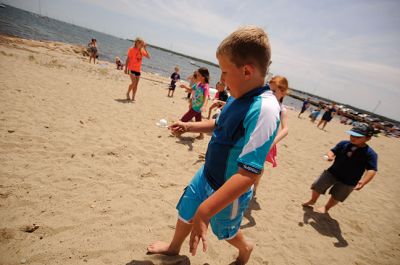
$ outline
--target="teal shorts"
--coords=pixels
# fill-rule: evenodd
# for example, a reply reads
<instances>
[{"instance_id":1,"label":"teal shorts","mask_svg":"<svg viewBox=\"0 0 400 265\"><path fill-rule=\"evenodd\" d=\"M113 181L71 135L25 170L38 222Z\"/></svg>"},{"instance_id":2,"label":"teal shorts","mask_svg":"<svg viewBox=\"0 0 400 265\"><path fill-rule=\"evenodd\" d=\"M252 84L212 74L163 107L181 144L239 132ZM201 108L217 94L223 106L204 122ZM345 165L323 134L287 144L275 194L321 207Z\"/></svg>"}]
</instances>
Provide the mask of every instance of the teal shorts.
<instances>
[{"instance_id":1,"label":"teal shorts","mask_svg":"<svg viewBox=\"0 0 400 265\"><path fill-rule=\"evenodd\" d=\"M253 195L253 189L251 188L232 203L211 218L210 222L213 233L217 236L219 240L228 240L235 237L239 229L245 211ZM215 191L208 183L203 173L203 165L193 178L190 184L185 189L176 207L177 208L180 220L186 223L190 223L200 204L213 194Z\"/></svg>"}]
</instances>

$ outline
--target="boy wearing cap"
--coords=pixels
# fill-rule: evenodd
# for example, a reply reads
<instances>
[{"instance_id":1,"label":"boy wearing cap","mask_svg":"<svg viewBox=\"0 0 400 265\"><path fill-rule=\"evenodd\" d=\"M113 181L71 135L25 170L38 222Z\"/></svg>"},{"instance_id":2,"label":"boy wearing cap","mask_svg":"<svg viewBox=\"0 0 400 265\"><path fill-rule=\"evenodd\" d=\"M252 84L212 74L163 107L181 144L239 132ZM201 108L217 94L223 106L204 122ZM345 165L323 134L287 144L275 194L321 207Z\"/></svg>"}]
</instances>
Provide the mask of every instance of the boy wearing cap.
<instances>
[{"instance_id":1,"label":"boy wearing cap","mask_svg":"<svg viewBox=\"0 0 400 265\"><path fill-rule=\"evenodd\" d=\"M321 194L324 194L329 187L330 189L329 193L331 196L325 206L318 209L319 212L326 213L339 202L343 202L350 194L354 190L360 190L369 182L373 179L377 171L377 155L375 151L366 144L374 133L374 129L369 125L360 122L347 132L350 136L350 141L341 141L327 153L327 161L334 161L332 165L320 175L311 186L312 192L310 200L301 205L308 207L315 204Z\"/></svg>"}]
</instances>

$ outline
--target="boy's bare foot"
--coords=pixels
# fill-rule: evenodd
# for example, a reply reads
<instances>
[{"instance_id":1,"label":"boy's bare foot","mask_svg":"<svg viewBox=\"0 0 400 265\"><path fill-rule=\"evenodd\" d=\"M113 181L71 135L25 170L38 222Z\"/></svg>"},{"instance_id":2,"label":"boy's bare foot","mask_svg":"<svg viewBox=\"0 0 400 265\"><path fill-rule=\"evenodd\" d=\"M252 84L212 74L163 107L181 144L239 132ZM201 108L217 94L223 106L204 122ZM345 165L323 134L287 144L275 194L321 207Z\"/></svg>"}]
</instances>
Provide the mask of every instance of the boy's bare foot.
<instances>
[{"instance_id":1,"label":"boy's bare foot","mask_svg":"<svg viewBox=\"0 0 400 265\"><path fill-rule=\"evenodd\" d=\"M301 204L303 207L311 207L316 203L312 201L308 201Z\"/></svg>"},{"instance_id":2,"label":"boy's bare foot","mask_svg":"<svg viewBox=\"0 0 400 265\"><path fill-rule=\"evenodd\" d=\"M328 213L328 212L325 206L319 208L318 207L317 212L324 214Z\"/></svg>"},{"instance_id":3,"label":"boy's bare foot","mask_svg":"<svg viewBox=\"0 0 400 265\"><path fill-rule=\"evenodd\" d=\"M178 255L179 253L179 251L171 250L169 249L170 245L170 244L160 241L158 241L151 244L147 247L148 254L162 254L171 256Z\"/></svg>"},{"instance_id":4,"label":"boy's bare foot","mask_svg":"<svg viewBox=\"0 0 400 265\"><path fill-rule=\"evenodd\" d=\"M239 255L236 260L235 263L237 265L243 265L248 263L249 259L254 247L254 244L250 242L248 242L248 246L245 249L239 250Z\"/></svg>"}]
</instances>

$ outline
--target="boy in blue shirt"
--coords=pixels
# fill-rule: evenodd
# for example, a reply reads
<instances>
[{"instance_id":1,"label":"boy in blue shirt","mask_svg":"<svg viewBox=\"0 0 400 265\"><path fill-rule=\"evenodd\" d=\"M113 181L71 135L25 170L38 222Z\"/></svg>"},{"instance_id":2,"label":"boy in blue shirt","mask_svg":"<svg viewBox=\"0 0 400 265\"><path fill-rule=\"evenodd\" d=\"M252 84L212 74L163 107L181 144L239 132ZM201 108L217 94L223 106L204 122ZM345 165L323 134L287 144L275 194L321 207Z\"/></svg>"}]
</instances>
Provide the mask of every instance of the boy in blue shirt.
<instances>
[{"instance_id":1,"label":"boy in blue shirt","mask_svg":"<svg viewBox=\"0 0 400 265\"><path fill-rule=\"evenodd\" d=\"M174 97L173 96L176 86L176 82L180 80L179 69L179 67L175 67L175 72L171 74L171 78L170 76L171 82L169 86L168 95L166 96L170 97Z\"/></svg>"},{"instance_id":2,"label":"boy in blue shirt","mask_svg":"<svg viewBox=\"0 0 400 265\"><path fill-rule=\"evenodd\" d=\"M326 205L318 209L319 212L326 213L339 202L343 202L350 194L354 190L360 190L369 182L373 179L377 171L377 155L373 149L365 143L373 137L374 129L370 125L363 123L357 123L351 130L346 132L350 135L350 141L342 141L329 151L325 157L328 161L334 161L331 167L324 171L315 181L311 186L312 192L310 200L302 204L304 206L311 206L315 204L321 194L324 194L329 187L331 195Z\"/></svg>"},{"instance_id":3,"label":"boy in blue shirt","mask_svg":"<svg viewBox=\"0 0 400 265\"><path fill-rule=\"evenodd\" d=\"M253 184L262 171L265 158L275 137L279 124L280 106L276 98L264 82L270 60L270 47L267 35L260 27L245 27L237 30L223 40L217 50L216 54L221 70L221 79L229 88L231 95L217 120L205 120L201 122L177 122L169 127L176 136L186 132L212 132L212 137L209 143L204 164L189 183L177 205L179 216L173 238L170 243L158 241L148 246L148 252L169 255L178 255L186 237L190 234L190 253L195 256L197 248L201 241L205 252L207 248L206 234L210 223L215 235L221 240L225 240L239 250L236 264L247 264L254 246L250 241L246 240L243 234L239 228L245 211L253 193Z\"/></svg>"}]
</instances>

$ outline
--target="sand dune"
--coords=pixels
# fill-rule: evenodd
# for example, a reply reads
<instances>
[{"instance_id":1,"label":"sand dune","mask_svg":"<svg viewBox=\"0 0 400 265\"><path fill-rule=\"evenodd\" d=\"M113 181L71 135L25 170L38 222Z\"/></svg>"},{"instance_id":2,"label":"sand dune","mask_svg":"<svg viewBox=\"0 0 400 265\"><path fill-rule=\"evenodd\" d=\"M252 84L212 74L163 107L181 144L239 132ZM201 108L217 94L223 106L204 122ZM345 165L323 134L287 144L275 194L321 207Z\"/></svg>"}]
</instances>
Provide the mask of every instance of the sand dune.
<instances>
[{"instance_id":1,"label":"sand dune","mask_svg":"<svg viewBox=\"0 0 400 265\"><path fill-rule=\"evenodd\" d=\"M177 216L175 206L183 189L202 163L209 137L199 141L195 139L196 134L188 134L180 139L171 137L167 129L155 126L158 119L177 120L187 109L184 91L177 90L173 99L166 97L168 78L147 73L143 74L135 103L126 102L125 95L130 79L110 63L88 64L88 58L83 56L84 48L61 43L33 41L1 36L0 41L0 251L0 264L228 264L235 260L236 251L225 242L219 242L209 230L209 250L194 257L190 256L186 242L180 257L167 257L146 254L146 246L155 240L167 240L172 236ZM321 156L338 141L349 138L344 132L350 127L334 122L328 124L327 131L320 131L306 119L297 119L297 113L289 111L290 135L278 146L278 168L267 168L257 195L243 223L244 233L257 244L249 264L400 264L400 189L399 140L383 137L373 138L370 144L379 154L379 171L377 177L360 192L354 192L344 204L332 209L330 215L322 215L310 210L304 210L299 204L309 198L310 185L316 176L329 165ZM25 230L34 224L40 227L30 233ZM324 204L327 198L323 195L317 205Z\"/></svg>"}]
</instances>

